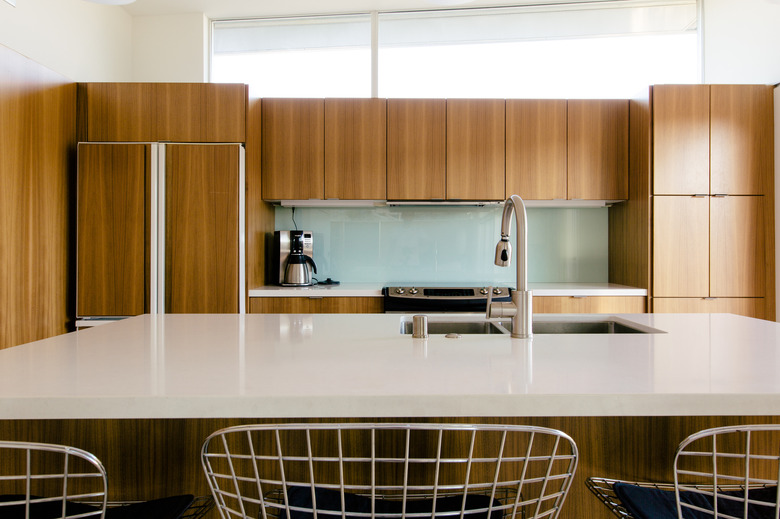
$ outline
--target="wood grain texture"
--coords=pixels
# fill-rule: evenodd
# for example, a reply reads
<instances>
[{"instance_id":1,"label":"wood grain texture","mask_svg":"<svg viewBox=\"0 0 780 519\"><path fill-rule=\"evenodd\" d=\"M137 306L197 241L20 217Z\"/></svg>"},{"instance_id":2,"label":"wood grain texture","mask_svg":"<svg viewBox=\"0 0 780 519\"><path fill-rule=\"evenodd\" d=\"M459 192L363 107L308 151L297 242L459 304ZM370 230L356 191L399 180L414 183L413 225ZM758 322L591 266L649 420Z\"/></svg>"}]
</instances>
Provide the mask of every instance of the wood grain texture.
<instances>
[{"instance_id":1,"label":"wood grain texture","mask_svg":"<svg viewBox=\"0 0 780 519\"><path fill-rule=\"evenodd\" d=\"M764 262L766 256L763 225L763 209L764 197L756 196L710 197L710 297L763 297L767 291L774 287L766 287L766 270Z\"/></svg>"},{"instance_id":2,"label":"wood grain texture","mask_svg":"<svg viewBox=\"0 0 780 519\"><path fill-rule=\"evenodd\" d=\"M641 296L601 296L579 297L539 296L533 296L533 313L645 313L647 309L646 298Z\"/></svg>"},{"instance_id":3,"label":"wood grain texture","mask_svg":"<svg viewBox=\"0 0 780 519\"><path fill-rule=\"evenodd\" d=\"M325 198L386 200L386 99L325 99Z\"/></svg>"},{"instance_id":4,"label":"wood grain texture","mask_svg":"<svg viewBox=\"0 0 780 519\"><path fill-rule=\"evenodd\" d=\"M568 199L623 200L628 199L628 100L568 100L568 153L567 157L568 179Z\"/></svg>"},{"instance_id":5,"label":"wood grain texture","mask_svg":"<svg viewBox=\"0 0 780 519\"><path fill-rule=\"evenodd\" d=\"M447 200L505 200L505 101L488 99L473 100L459 99L449 99L447 103Z\"/></svg>"},{"instance_id":6,"label":"wood grain texture","mask_svg":"<svg viewBox=\"0 0 780 519\"><path fill-rule=\"evenodd\" d=\"M81 143L78 150L77 251L77 316L133 316L149 312L149 293L150 171L151 165L150 146L146 144L99 144Z\"/></svg>"},{"instance_id":7,"label":"wood grain texture","mask_svg":"<svg viewBox=\"0 0 780 519\"><path fill-rule=\"evenodd\" d=\"M148 499L181 493L206 495L209 491L201 468L199 454L202 443L210 433L228 426L252 423L319 422L394 422L503 423L532 425L559 429L570 435L577 443L580 457L574 481L559 518L564 519L582 518L607 519L614 516L586 488L584 482L590 475L640 481L672 481L675 448L686 436L705 428L727 425L762 423L776 423L780 417L768 416L719 417L715 416L661 417L529 417L417 418L309 419L252 419L82 420L21 420L0 422L0 439L50 442L76 446L94 453L103 463L109 476L109 500ZM219 515L214 511L209 517L215 519Z\"/></svg>"},{"instance_id":8,"label":"wood grain texture","mask_svg":"<svg viewBox=\"0 0 780 519\"><path fill-rule=\"evenodd\" d=\"M135 141L220 142L245 142L246 85L240 84L189 83L87 83L82 85L85 91L87 134L88 141Z\"/></svg>"},{"instance_id":9,"label":"wood grain texture","mask_svg":"<svg viewBox=\"0 0 780 519\"><path fill-rule=\"evenodd\" d=\"M567 102L563 100L506 100L506 195L518 194L524 199L532 200L567 199Z\"/></svg>"},{"instance_id":10,"label":"wood grain texture","mask_svg":"<svg viewBox=\"0 0 780 519\"><path fill-rule=\"evenodd\" d=\"M262 111L262 124L261 128L263 199L270 200L296 199L303 200L324 198L325 153L324 124L324 101L320 99L265 99L261 101Z\"/></svg>"},{"instance_id":11,"label":"wood grain texture","mask_svg":"<svg viewBox=\"0 0 780 519\"><path fill-rule=\"evenodd\" d=\"M709 197L661 196L654 196L653 204L653 297L709 297L710 262L709 239Z\"/></svg>"},{"instance_id":12,"label":"wood grain texture","mask_svg":"<svg viewBox=\"0 0 780 519\"><path fill-rule=\"evenodd\" d=\"M773 135L774 122L773 115L773 87L766 85L711 85L711 194L766 194L772 181L774 164L772 159L774 142Z\"/></svg>"},{"instance_id":13,"label":"wood grain texture","mask_svg":"<svg viewBox=\"0 0 780 519\"><path fill-rule=\"evenodd\" d=\"M442 99L388 99L387 104L388 119L387 150L387 199L392 200L443 200L446 196L446 101Z\"/></svg>"},{"instance_id":14,"label":"wood grain texture","mask_svg":"<svg viewBox=\"0 0 780 519\"><path fill-rule=\"evenodd\" d=\"M169 313L234 313L238 311L238 201L239 145L182 145L166 145L166 224L165 311Z\"/></svg>"},{"instance_id":15,"label":"wood grain texture","mask_svg":"<svg viewBox=\"0 0 780 519\"><path fill-rule=\"evenodd\" d=\"M652 301L652 312L657 313L729 313L762 319L768 318L774 321L773 317L765 317L765 300L760 298L670 298L654 297Z\"/></svg>"},{"instance_id":16,"label":"wood grain texture","mask_svg":"<svg viewBox=\"0 0 780 519\"><path fill-rule=\"evenodd\" d=\"M297 297L258 297L250 298L249 313L278 313L282 314L301 313L383 313L383 299L379 297L323 297L319 298Z\"/></svg>"},{"instance_id":17,"label":"wood grain texture","mask_svg":"<svg viewBox=\"0 0 780 519\"><path fill-rule=\"evenodd\" d=\"M630 121L629 130L629 198L624 202L615 204L608 209L608 265L610 282L647 289L650 289L650 243L651 239L650 190L651 109L649 93L643 97L631 100L629 104Z\"/></svg>"},{"instance_id":18,"label":"wood grain texture","mask_svg":"<svg viewBox=\"0 0 780 519\"><path fill-rule=\"evenodd\" d=\"M74 281L75 277L75 215L73 201L75 197L76 87L74 83L7 48L0 45L0 174L0 317L0 349L67 332L75 312Z\"/></svg>"},{"instance_id":19,"label":"wood grain texture","mask_svg":"<svg viewBox=\"0 0 780 519\"><path fill-rule=\"evenodd\" d=\"M660 85L652 87L653 97L653 194L709 194L710 126L710 85Z\"/></svg>"}]
</instances>

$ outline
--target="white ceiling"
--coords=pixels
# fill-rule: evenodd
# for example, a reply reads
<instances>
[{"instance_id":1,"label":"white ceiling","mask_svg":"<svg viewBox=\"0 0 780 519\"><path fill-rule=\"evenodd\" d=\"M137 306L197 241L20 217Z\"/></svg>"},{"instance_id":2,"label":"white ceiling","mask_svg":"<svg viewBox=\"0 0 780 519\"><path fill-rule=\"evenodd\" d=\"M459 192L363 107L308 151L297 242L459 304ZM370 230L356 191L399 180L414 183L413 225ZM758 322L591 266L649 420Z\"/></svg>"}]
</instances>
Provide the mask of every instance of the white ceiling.
<instances>
[{"instance_id":1,"label":"white ceiling","mask_svg":"<svg viewBox=\"0 0 780 519\"><path fill-rule=\"evenodd\" d=\"M228 18L232 17L346 13L378 11L433 9L456 5L464 7L534 4L572 3L573 0L394 0L138 0L122 8L133 16L153 16L192 13L203 13L210 18Z\"/></svg>"}]
</instances>

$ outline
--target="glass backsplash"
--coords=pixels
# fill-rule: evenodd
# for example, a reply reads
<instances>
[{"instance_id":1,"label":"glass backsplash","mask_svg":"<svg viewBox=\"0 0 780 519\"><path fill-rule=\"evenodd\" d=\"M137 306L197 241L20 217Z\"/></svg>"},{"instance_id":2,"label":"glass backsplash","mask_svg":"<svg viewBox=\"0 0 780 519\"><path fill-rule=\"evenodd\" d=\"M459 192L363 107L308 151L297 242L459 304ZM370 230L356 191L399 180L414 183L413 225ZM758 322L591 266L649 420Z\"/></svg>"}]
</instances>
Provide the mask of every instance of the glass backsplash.
<instances>
[{"instance_id":1,"label":"glass backsplash","mask_svg":"<svg viewBox=\"0 0 780 519\"><path fill-rule=\"evenodd\" d=\"M321 281L329 277L342 282L391 284L414 283L459 283L514 284L516 270L514 264L507 269L493 265L495 246L499 238L502 206L387 206L371 208L297 208L279 207L275 208L275 230L299 229L312 231L314 238L314 259L318 272L315 277ZM608 282L608 208L528 208L529 282ZM512 224L512 244L514 249L516 233Z\"/></svg>"}]
</instances>

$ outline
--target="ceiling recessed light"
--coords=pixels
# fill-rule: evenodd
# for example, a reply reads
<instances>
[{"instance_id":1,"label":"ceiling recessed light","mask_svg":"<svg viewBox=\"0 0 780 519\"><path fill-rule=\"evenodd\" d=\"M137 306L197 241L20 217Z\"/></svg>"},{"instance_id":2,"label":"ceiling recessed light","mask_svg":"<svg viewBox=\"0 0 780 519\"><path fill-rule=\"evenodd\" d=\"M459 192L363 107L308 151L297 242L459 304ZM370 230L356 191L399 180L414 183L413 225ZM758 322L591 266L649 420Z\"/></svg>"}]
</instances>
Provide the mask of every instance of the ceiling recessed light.
<instances>
[{"instance_id":1,"label":"ceiling recessed light","mask_svg":"<svg viewBox=\"0 0 780 519\"><path fill-rule=\"evenodd\" d=\"M126 5L135 2L135 0L85 0L94 3L108 5Z\"/></svg>"}]
</instances>

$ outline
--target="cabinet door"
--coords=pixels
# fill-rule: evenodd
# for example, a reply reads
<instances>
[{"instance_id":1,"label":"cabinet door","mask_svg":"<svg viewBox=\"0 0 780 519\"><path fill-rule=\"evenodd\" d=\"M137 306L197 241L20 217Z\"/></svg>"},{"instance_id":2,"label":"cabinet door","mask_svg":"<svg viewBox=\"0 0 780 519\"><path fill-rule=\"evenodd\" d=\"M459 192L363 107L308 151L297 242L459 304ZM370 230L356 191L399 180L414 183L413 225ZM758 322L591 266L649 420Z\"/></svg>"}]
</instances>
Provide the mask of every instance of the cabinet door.
<instances>
[{"instance_id":1,"label":"cabinet door","mask_svg":"<svg viewBox=\"0 0 780 519\"><path fill-rule=\"evenodd\" d=\"M388 119L387 150L387 199L392 200L444 200L446 195L446 101L442 99L409 100L403 99L388 99L387 104Z\"/></svg>"},{"instance_id":2,"label":"cabinet door","mask_svg":"<svg viewBox=\"0 0 780 519\"><path fill-rule=\"evenodd\" d=\"M325 169L324 184L325 198L382 200L386 199L386 101L382 99L325 99Z\"/></svg>"},{"instance_id":3,"label":"cabinet door","mask_svg":"<svg viewBox=\"0 0 780 519\"><path fill-rule=\"evenodd\" d=\"M710 297L764 297L766 283L764 225L762 217L765 197L757 196L710 197L710 262L711 268Z\"/></svg>"},{"instance_id":4,"label":"cabinet door","mask_svg":"<svg viewBox=\"0 0 780 519\"><path fill-rule=\"evenodd\" d=\"M285 314L292 313L383 313L383 299L379 297L323 297L319 298L299 297L256 297L250 299L250 313L281 313Z\"/></svg>"},{"instance_id":5,"label":"cabinet door","mask_svg":"<svg viewBox=\"0 0 780 519\"><path fill-rule=\"evenodd\" d=\"M150 146L143 144L96 144L82 143L78 147L77 256L77 315L82 316L129 316L142 314L149 311L149 280L148 225L150 213L149 197L150 169Z\"/></svg>"},{"instance_id":6,"label":"cabinet door","mask_svg":"<svg viewBox=\"0 0 780 519\"><path fill-rule=\"evenodd\" d=\"M710 119L710 87L706 85L665 85L653 87L653 185L654 194L710 194L709 173L710 147L709 143Z\"/></svg>"},{"instance_id":7,"label":"cabinet door","mask_svg":"<svg viewBox=\"0 0 780 519\"><path fill-rule=\"evenodd\" d=\"M624 200L628 199L628 100L568 100L568 189L568 199Z\"/></svg>"},{"instance_id":8,"label":"cabinet door","mask_svg":"<svg viewBox=\"0 0 780 519\"><path fill-rule=\"evenodd\" d=\"M665 196L653 196L653 295L659 297L709 297L709 197Z\"/></svg>"},{"instance_id":9,"label":"cabinet door","mask_svg":"<svg viewBox=\"0 0 780 519\"><path fill-rule=\"evenodd\" d=\"M171 313L234 313L238 311L238 285L239 247L238 232L240 145L167 145L166 150L166 178L165 311Z\"/></svg>"},{"instance_id":10,"label":"cabinet door","mask_svg":"<svg viewBox=\"0 0 780 519\"><path fill-rule=\"evenodd\" d=\"M602 296L580 297L550 296L534 296L533 301L533 313L646 313L646 298L641 296Z\"/></svg>"},{"instance_id":11,"label":"cabinet door","mask_svg":"<svg viewBox=\"0 0 780 519\"><path fill-rule=\"evenodd\" d=\"M504 200L505 194L505 100L447 100L447 200Z\"/></svg>"},{"instance_id":12,"label":"cabinet door","mask_svg":"<svg viewBox=\"0 0 780 519\"><path fill-rule=\"evenodd\" d=\"M262 197L267 200L300 199L324 199L324 101L320 99L263 99L261 107L261 144Z\"/></svg>"},{"instance_id":13,"label":"cabinet door","mask_svg":"<svg viewBox=\"0 0 780 519\"><path fill-rule=\"evenodd\" d=\"M762 319L774 320L774 316L765 316L764 306L766 301L762 298L653 298L653 313L729 313Z\"/></svg>"},{"instance_id":14,"label":"cabinet door","mask_svg":"<svg viewBox=\"0 0 780 519\"><path fill-rule=\"evenodd\" d=\"M519 194L523 199L534 200L566 199L567 181L567 109L565 100L506 100L506 195Z\"/></svg>"},{"instance_id":15,"label":"cabinet door","mask_svg":"<svg viewBox=\"0 0 780 519\"><path fill-rule=\"evenodd\" d=\"M155 140L182 142L245 142L246 86L241 84L199 83L159 83L153 85L155 108L154 116L155 126Z\"/></svg>"},{"instance_id":16,"label":"cabinet door","mask_svg":"<svg viewBox=\"0 0 780 519\"><path fill-rule=\"evenodd\" d=\"M712 85L711 90L711 194L742 194L746 195L766 193L771 183L773 164L772 157L773 139L773 94L771 86L761 85Z\"/></svg>"},{"instance_id":17,"label":"cabinet door","mask_svg":"<svg viewBox=\"0 0 780 519\"><path fill-rule=\"evenodd\" d=\"M154 83L88 83L80 87L80 104L85 106L85 120L81 122L86 129L83 138L88 141L105 141L109 142L126 141L153 141L158 140L153 130L156 106L153 93Z\"/></svg>"}]
</instances>

